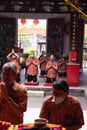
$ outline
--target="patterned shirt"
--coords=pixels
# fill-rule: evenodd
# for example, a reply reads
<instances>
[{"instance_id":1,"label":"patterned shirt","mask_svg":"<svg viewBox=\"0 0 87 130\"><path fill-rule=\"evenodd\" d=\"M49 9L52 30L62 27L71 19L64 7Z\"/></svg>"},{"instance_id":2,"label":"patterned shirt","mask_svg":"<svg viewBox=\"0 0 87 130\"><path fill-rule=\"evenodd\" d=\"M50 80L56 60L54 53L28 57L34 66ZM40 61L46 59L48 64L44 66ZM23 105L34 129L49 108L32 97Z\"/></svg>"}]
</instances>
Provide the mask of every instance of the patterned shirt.
<instances>
[{"instance_id":1,"label":"patterned shirt","mask_svg":"<svg viewBox=\"0 0 87 130\"><path fill-rule=\"evenodd\" d=\"M43 102L40 114L41 119L42 118L46 118L49 122L50 123L57 124L61 124L65 127L76 125L78 124L79 125L83 125L84 123L83 114L82 109L80 104L77 100L77 99L69 95L68 96L63 102L62 102L56 105L53 101L53 96L49 97Z\"/></svg>"},{"instance_id":2,"label":"patterned shirt","mask_svg":"<svg viewBox=\"0 0 87 130\"><path fill-rule=\"evenodd\" d=\"M17 112L13 112L15 111L11 109L9 103L8 105L7 101L5 101L5 99L0 100L0 120L12 123L13 124L18 124L23 123L23 112L25 112L27 107L27 90L15 82L13 89L9 90L9 95L14 102L19 106L22 114L18 115L15 113ZM1 99L1 95L0 97Z\"/></svg>"}]
</instances>

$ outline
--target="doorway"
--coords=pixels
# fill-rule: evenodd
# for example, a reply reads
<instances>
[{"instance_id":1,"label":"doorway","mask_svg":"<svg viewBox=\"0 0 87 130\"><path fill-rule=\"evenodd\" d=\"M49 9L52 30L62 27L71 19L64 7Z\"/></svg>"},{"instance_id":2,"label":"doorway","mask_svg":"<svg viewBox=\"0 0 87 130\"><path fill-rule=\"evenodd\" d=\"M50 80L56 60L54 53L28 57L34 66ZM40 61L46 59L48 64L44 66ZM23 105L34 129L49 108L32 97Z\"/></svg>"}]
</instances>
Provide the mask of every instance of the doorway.
<instances>
[{"instance_id":1,"label":"doorway","mask_svg":"<svg viewBox=\"0 0 87 130\"><path fill-rule=\"evenodd\" d=\"M28 53L32 50L36 52L37 56L39 56L41 54L42 50L46 51L46 27L47 21L45 18L44 20L40 19L18 19L18 46L23 49L24 54L25 53Z\"/></svg>"}]
</instances>

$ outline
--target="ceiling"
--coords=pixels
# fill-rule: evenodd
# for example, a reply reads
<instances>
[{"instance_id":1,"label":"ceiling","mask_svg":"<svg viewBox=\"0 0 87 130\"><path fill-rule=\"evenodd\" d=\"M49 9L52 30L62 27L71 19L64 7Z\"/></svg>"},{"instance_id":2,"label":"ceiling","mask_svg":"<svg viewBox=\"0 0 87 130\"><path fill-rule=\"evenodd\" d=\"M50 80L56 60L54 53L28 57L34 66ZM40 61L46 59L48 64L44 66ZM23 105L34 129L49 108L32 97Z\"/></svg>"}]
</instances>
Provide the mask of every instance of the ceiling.
<instances>
[{"instance_id":1,"label":"ceiling","mask_svg":"<svg viewBox=\"0 0 87 130\"><path fill-rule=\"evenodd\" d=\"M71 11L71 6L65 2L65 0L0 0L0 12L12 12L27 13L70 13ZM78 4L80 10L87 14L87 0L79 0L79 6ZM74 0L66 0L72 2Z\"/></svg>"}]
</instances>

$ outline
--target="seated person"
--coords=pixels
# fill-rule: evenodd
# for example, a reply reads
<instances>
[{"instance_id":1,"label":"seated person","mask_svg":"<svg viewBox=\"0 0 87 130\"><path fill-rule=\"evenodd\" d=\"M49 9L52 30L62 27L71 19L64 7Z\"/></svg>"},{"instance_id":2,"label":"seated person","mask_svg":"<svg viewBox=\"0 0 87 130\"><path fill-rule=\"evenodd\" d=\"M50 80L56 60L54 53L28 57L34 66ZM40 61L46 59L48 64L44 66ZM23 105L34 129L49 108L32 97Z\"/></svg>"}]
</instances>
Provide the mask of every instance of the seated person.
<instances>
[{"instance_id":1,"label":"seated person","mask_svg":"<svg viewBox=\"0 0 87 130\"><path fill-rule=\"evenodd\" d=\"M80 104L78 100L74 97L70 95L69 94L69 87L66 81L62 80L62 81L55 82L52 87L52 95L43 101L40 113L40 118L44 118L48 120L49 123L56 124L61 124L64 128L65 126L66 130L77 130L81 128L82 126L83 124L84 126L84 121L82 109Z\"/></svg>"},{"instance_id":2,"label":"seated person","mask_svg":"<svg viewBox=\"0 0 87 130\"><path fill-rule=\"evenodd\" d=\"M50 60L47 62L46 66L47 76L46 83L54 83L52 82L56 81L57 72L58 68L58 64L55 60L55 59L54 55L50 55Z\"/></svg>"},{"instance_id":3,"label":"seated person","mask_svg":"<svg viewBox=\"0 0 87 130\"><path fill-rule=\"evenodd\" d=\"M37 82L38 69L39 61L37 57L35 57L35 55L34 51L30 51L32 52L30 53L28 58L26 60L27 74L27 81L30 82Z\"/></svg>"},{"instance_id":4,"label":"seated person","mask_svg":"<svg viewBox=\"0 0 87 130\"><path fill-rule=\"evenodd\" d=\"M15 80L17 75L17 68L15 64L11 62L7 62L9 63L5 63L3 66L2 71L2 82L0 84L0 120L2 121L9 122L13 124L19 124L23 123L23 118L25 110L26 112L27 106L27 98L28 100L27 95L28 97L27 92L27 91L25 87L20 86Z\"/></svg>"}]
</instances>

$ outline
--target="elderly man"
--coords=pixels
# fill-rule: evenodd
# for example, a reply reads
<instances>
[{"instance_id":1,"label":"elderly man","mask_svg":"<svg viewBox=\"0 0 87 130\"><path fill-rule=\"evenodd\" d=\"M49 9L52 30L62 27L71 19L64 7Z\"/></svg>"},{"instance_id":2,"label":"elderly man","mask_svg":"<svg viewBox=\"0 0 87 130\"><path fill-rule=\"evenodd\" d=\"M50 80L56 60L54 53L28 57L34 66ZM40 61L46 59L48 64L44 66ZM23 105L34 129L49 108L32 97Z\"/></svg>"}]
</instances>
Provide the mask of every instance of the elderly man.
<instances>
[{"instance_id":1,"label":"elderly man","mask_svg":"<svg viewBox=\"0 0 87 130\"><path fill-rule=\"evenodd\" d=\"M0 87L0 120L12 123L13 124L18 124L23 123L23 114L26 110L27 106L27 90L18 84L17 83L15 80L17 75L17 68L15 64L11 62L7 62L9 63L5 63L2 69L2 78L3 82L1 82Z\"/></svg>"},{"instance_id":2,"label":"elderly man","mask_svg":"<svg viewBox=\"0 0 87 130\"><path fill-rule=\"evenodd\" d=\"M57 124L61 124L64 128L65 126L66 130L77 130L82 127L82 126L84 123L83 114L81 106L79 102L75 97L71 96L67 93L69 93L69 87L67 83L68 82L61 80L63 81L55 82L53 85L52 92L52 96L49 97L43 102L40 114L41 119L42 118L46 118L49 122L50 123Z\"/></svg>"}]
</instances>

